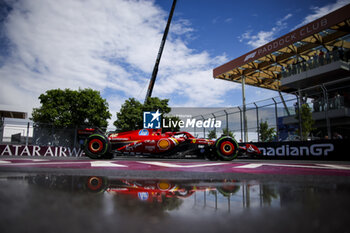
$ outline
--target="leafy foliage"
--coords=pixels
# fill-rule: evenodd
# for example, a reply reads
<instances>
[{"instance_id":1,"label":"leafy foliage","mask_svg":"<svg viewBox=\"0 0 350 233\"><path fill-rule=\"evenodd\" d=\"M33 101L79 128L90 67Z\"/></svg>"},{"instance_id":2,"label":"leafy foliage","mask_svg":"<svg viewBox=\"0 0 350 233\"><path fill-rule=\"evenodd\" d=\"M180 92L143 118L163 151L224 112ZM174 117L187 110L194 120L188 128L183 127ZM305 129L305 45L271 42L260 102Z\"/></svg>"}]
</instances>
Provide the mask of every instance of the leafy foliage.
<instances>
[{"instance_id":1,"label":"leafy foliage","mask_svg":"<svg viewBox=\"0 0 350 233\"><path fill-rule=\"evenodd\" d=\"M208 138L211 139L217 138L216 131L215 130L211 130L210 132L209 130Z\"/></svg>"},{"instance_id":2,"label":"leafy foliage","mask_svg":"<svg viewBox=\"0 0 350 233\"><path fill-rule=\"evenodd\" d=\"M276 135L275 128L269 128L268 123L267 121L263 122L261 121L259 125L259 133L260 141L266 142L270 142L273 141Z\"/></svg>"},{"instance_id":3,"label":"leafy foliage","mask_svg":"<svg viewBox=\"0 0 350 233\"><path fill-rule=\"evenodd\" d=\"M311 132L312 131L316 128L313 127L315 121L313 120L312 116L312 112L311 107L307 104L306 103L301 105L301 122L302 134L301 136L302 140L307 140L308 137ZM296 114L296 118L298 119L299 111L297 108ZM299 128L296 132L298 133L296 134L300 134Z\"/></svg>"},{"instance_id":4,"label":"leafy foliage","mask_svg":"<svg viewBox=\"0 0 350 233\"><path fill-rule=\"evenodd\" d=\"M143 121L142 123L143 115L143 105L137 100L133 98L129 98L129 99L125 101L120 110L117 114L117 119L114 123L118 130L123 131L127 131L139 129L143 128Z\"/></svg>"},{"instance_id":5,"label":"leafy foliage","mask_svg":"<svg viewBox=\"0 0 350 233\"><path fill-rule=\"evenodd\" d=\"M159 110L161 113L166 114L170 112L171 110L171 109L168 105L169 99L160 99L157 97L149 97L146 102L143 106L143 111L148 111Z\"/></svg>"},{"instance_id":6,"label":"leafy foliage","mask_svg":"<svg viewBox=\"0 0 350 233\"><path fill-rule=\"evenodd\" d=\"M231 131L225 128L226 129L221 130L223 131L222 136L229 136L233 138L235 137L234 133Z\"/></svg>"},{"instance_id":7,"label":"leafy foliage","mask_svg":"<svg viewBox=\"0 0 350 233\"><path fill-rule=\"evenodd\" d=\"M88 88L88 89L71 90L67 89L63 90L59 89L54 89L46 91L46 93L39 96L41 107L33 109L32 115L32 119L35 123L42 124L46 123L54 126L61 127L71 126L73 125L82 126L107 127L108 123L107 121L111 116L108 109L108 102L100 96L100 92Z\"/></svg>"},{"instance_id":8,"label":"leafy foliage","mask_svg":"<svg viewBox=\"0 0 350 233\"><path fill-rule=\"evenodd\" d=\"M176 117L167 117L163 115L168 113L172 110L168 105L168 99L160 99L156 97L151 97L147 99L146 103L143 104L134 98L128 98L122 106L120 110L117 114L117 119L114 123L118 131L126 131L135 130L143 128L143 111L154 111L158 110L162 113L162 117L166 119L167 121L171 119L173 121L179 121L180 119ZM169 131L179 131L179 126L175 127L171 127L162 130Z\"/></svg>"}]
</instances>

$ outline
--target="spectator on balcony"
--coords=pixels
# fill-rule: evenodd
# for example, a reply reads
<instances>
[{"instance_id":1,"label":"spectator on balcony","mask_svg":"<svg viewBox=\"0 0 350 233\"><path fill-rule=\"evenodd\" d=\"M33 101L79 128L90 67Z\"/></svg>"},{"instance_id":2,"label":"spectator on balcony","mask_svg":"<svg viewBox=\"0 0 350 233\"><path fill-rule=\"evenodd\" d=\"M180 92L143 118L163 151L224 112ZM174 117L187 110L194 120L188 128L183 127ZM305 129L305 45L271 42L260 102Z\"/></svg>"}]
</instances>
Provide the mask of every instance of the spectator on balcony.
<instances>
[{"instance_id":1,"label":"spectator on balcony","mask_svg":"<svg viewBox=\"0 0 350 233\"><path fill-rule=\"evenodd\" d=\"M291 75L291 66L292 65L288 64L286 70L286 77L287 77Z\"/></svg>"},{"instance_id":2,"label":"spectator on balcony","mask_svg":"<svg viewBox=\"0 0 350 233\"><path fill-rule=\"evenodd\" d=\"M341 107L341 97L339 93L338 92L335 94L334 101L334 105L335 109L340 109Z\"/></svg>"},{"instance_id":3,"label":"spectator on balcony","mask_svg":"<svg viewBox=\"0 0 350 233\"><path fill-rule=\"evenodd\" d=\"M313 57L309 57L309 59L307 61L307 67L308 71L310 69L312 69L313 63Z\"/></svg>"},{"instance_id":4,"label":"spectator on balcony","mask_svg":"<svg viewBox=\"0 0 350 233\"><path fill-rule=\"evenodd\" d=\"M313 102L313 106L314 112L319 112L320 110L320 104L319 97L317 97L311 102Z\"/></svg>"},{"instance_id":5,"label":"spectator on balcony","mask_svg":"<svg viewBox=\"0 0 350 233\"><path fill-rule=\"evenodd\" d=\"M296 64L296 68L297 74L301 73L301 66L300 62L297 62Z\"/></svg>"},{"instance_id":6,"label":"spectator on balcony","mask_svg":"<svg viewBox=\"0 0 350 233\"><path fill-rule=\"evenodd\" d=\"M304 73L307 69L306 61L304 60L302 63L302 70Z\"/></svg>"},{"instance_id":7,"label":"spectator on balcony","mask_svg":"<svg viewBox=\"0 0 350 233\"><path fill-rule=\"evenodd\" d=\"M328 49L325 54L326 65L327 63L328 65L331 61L330 52Z\"/></svg>"},{"instance_id":8,"label":"spectator on balcony","mask_svg":"<svg viewBox=\"0 0 350 233\"><path fill-rule=\"evenodd\" d=\"M295 75L296 73L296 65L294 61L294 64L292 66L292 75Z\"/></svg>"},{"instance_id":9,"label":"spectator on balcony","mask_svg":"<svg viewBox=\"0 0 350 233\"><path fill-rule=\"evenodd\" d=\"M283 78L286 77L286 70L284 66L282 64L281 70L281 74Z\"/></svg>"},{"instance_id":10,"label":"spectator on balcony","mask_svg":"<svg viewBox=\"0 0 350 233\"><path fill-rule=\"evenodd\" d=\"M324 54L323 50L320 50L319 55L319 62L322 67L324 64Z\"/></svg>"},{"instance_id":11,"label":"spectator on balcony","mask_svg":"<svg viewBox=\"0 0 350 233\"><path fill-rule=\"evenodd\" d=\"M323 97L322 97L318 99L320 100L319 101L320 111L325 111L326 105Z\"/></svg>"},{"instance_id":12,"label":"spectator on balcony","mask_svg":"<svg viewBox=\"0 0 350 233\"><path fill-rule=\"evenodd\" d=\"M318 59L317 52L315 52L313 56L313 64L312 68L314 68L318 67L318 61L317 63Z\"/></svg>"}]
</instances>

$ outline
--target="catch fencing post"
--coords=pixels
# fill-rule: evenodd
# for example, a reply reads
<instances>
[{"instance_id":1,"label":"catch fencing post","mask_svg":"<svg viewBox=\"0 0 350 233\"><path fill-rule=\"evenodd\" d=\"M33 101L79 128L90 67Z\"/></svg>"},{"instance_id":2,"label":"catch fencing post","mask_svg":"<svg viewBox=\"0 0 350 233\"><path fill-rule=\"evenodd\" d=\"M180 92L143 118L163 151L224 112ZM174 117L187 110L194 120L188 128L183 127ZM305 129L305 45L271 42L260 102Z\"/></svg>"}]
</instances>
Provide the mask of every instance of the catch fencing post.
<instances>
[{"instance_id":1,"label":"catch fencing post","mask_svg":"<svg viewBox=\"0 0 350 233\"><path fill-rule=\"evenodd\" d=\"M205 127L203 127L204 137L203 135L204 140L206 138L205 135ZM204 123L205 119L202 114L201 116L203 120Z\"/></svg>"},{"instance_id":2,"label":"catch fencing post","mask_svg":"<svg viewBox=\"0 0 350 233\"><path fill-rule=\"evenodd\" d=\"M240 107L238 105L238 108L240 112L240 123L241 135L241 139L243 142L243 134L242 119L242 111Z\"/></svg>"},{"instance_id":3,"label":"catch fencing post","mask_svg":"<svg viewBox=\"0 0 350 233\"><path fill-rule=\"evenodd\" d=\"M28 122L27 125L27 129L26 142L26 146L28 146L29 136L29 132L30 122Z\"/></svg>"},{"instance_id":4,"label":"catch fencing post","mask_svg":"<svg viewBox=\"0 0 350 233\"><path fill-rule=\"evenodd\" d=\"M226 110L222 110L225 112L226 118L226 130L228 133L228 114Z\"/></svg>"},{"instance_id":5,"label":"catch fencing post","mask_svg":"<svg viewBox=\"0 0 350 233\"><path fill-rule=\"evenodd\" d=\"M276 125L276 131L277 141L279 141L279 135L278 122L278 118L277 107L277 103L273 97L272 99L274 102L275 107L275 111Z\"/></svg>"},{"instance_id":6,"label":"catch fencing post","mask_svg":"<svg viewBox=\"0 0 350 233\"><path fill-rule=\"evenodd\" d=\"M216 121L216 117L213 112L212 114L214 118L214 131L216 136L216 125L215 127Z\"/></svg>"},{"instance_id":7,"label":"catch fencing post","mask_svg":"<svg viewBox=\"0 0 350 233\"><path fill-rule=\"evenodd\" d=\"M256 109L257 124L257 129L258 143L260 141L260 137L259 126L259 112L257 104L254 102L253 104L255 105Z\"/></svg>"},{"instance_id":8,"label":"catch fencing post","mask_svg":"<svg viewBox=\"0 0 350 233\"><path fill-rule=\"evenodd\" d=\"M323 93L325 108L324 107L326 121L327 129L327 134L329 139L331 139L331 132L330 121L328 113L329 107L328 95L327 90L324 84L321 85L321 86Z\"/></svg>"}]
</instances>

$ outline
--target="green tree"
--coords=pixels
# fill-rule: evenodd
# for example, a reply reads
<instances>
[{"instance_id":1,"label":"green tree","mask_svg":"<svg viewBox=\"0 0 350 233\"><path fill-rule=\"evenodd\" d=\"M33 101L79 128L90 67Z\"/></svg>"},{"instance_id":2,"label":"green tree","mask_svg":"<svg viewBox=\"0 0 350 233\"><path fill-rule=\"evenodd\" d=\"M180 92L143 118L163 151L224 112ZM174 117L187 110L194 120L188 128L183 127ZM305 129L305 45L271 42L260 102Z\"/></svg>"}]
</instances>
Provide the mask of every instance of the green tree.
<instances>
[{"instance_id":1,"label":"green tree","mask_svg":"<svg viewBox=\"0 0 350 233\"><path fill-rule=\"evenodd\" d=\"M143 105L137 100L133 98L129 98L129 99L125 101L120 110L117 114L117 119L114 123L118 130L123 131L127 131L139 129L143 128Z\"/></svg>"},{"instance_id":2,"label":"green tree","mask_svg":"<svg viewBox=\"0 0 350 233\"><path fill-rule=\"evenodd\" d=\"M86 89L73 90L67 89L62 90L60 89L47 90L45 94L41 94L39 98L41 105L39 108L34 108L32 114L32 120L38 124L51 124L58 127L77 126L82 126L107 127L108 123L107 121L111 116L111 115L108 109L108 104L106 100L101 97L100 92L88 88Z\"/></svg>"},{"instance_id":3,"label":"green tree","mask_svg":"<svg viewBox=\"0 0 350 233\"><path fill-rule=\"evenodd\" d=\"M264 184L260 186L262 187L261 188L262 194L261 195L263 202L269 206L270 206L273 199L277 199L278 197L278 195L275 189L273 189L271 185L269 185Z\"/></svg>"},{"instance_id":4,"label":"green tree","mask_svg":"<svg viewBox=\"0 0 350 233\"><path fill-rule=\"evenodd\" d=\"M311 107L307 104L306 103L301 105L301 126L302 132L301 139L303 140L307 140L308 137L311 132L315 129L313 126L315 121L313 120L312 115L312 111ZM299 119L298 114L299 116L299 111L297 108L296 114L296 118ZM300 133L299 128L296 132L300 135Z\"/></svg>"},{"instance_id":5,"label":"green tree","mask_svg":"<svg viewBox=\"0 0 350 233\"><path fill-rule=\"evenodd\" d=\"M217 138L216 131L215 130L211 130L210 132L209 130L208 138L211 139Z\"/></svg>"},{"instance_id":6,"label":"green tree","mask_svg":"<svg viewBox=\"0 0 350 233\"><path fill-rule=\"evenodd\" d=\"M143 105L142 111L154 111L159 110L162 114L166 114L170 112L171 110L171 109L168 105L169 99L160 99L157 97L148 97L146 102Z\"/></svg>"},{"instance_id":7,"label":"green tree","mask_svg":"<svg viewBox=\"0 0 350 233\"><path fill-rule=\"evenodd\" d=\"M225 128L226 129L221 130L223 131L222 136L229 136L233 138L235 137L234 133L231 131Z\"/></svg>"},{"instance_id":8,"label":"green tree","mask_svg":"<svg viewBox=\"0 0 350 233\"><path fill-rule=\"evenodd\" d=\"M259 135L260 141L267 142L273 141L276 135L275 129L273 128L269 128L267 121L262 122L262 120L259 125Z\"/></svg>"},{"instance_id":9,"label":"green tree","mask_svg":"<svg viewBox=\"0 0 350 233\"><path fill-rule=\"evenodd\" d=\"M160 99L157 97L150 97L144 104L133 98L128 98L122 106L120 110L117 114L117 119L114 123L118 131L127 131L141 129L143 128L143 111L154 111L158 110L162 113L162 117L167 121L171 120L174 122L181 120L177 117L173 116L163 116L171 111L171 109L168 105L168 99ZM164 128L163 131L179 131L179 126L177 125L176 127Z\"/></svg>"}]
</instances>

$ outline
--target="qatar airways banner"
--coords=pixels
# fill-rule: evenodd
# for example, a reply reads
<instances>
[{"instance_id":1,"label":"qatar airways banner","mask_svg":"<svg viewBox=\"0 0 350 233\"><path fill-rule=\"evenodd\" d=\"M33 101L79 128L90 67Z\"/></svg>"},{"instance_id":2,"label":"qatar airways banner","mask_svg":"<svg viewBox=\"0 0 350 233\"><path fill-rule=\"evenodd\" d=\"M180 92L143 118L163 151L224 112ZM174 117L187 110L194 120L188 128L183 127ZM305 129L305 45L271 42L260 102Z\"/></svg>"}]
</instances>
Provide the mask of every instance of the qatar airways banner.
<instances>
[{"instance_id":1,"label":"qatar airways banner","mask_svg":"<svg viewBox=\"0 0 350 233\"><path fill-rule=\"evenodd\" d=\"M64 147L52 146L47 146L31 145L25 146L27 145L0 145L0 156L30 156L51 157L81 157L86 155L82 149Z\"/></svg>"},{"instance_id":2,"label":"qatar airways banner","mask_svg":"<svg viewBox=\"0 0 350 233\"><path fill-rule=\"evenodd\" d=\"M266 142L254 143L262 153L261 159L292 159L299 160L297 159L320 160L339 160L350 161L350 156L348 156L348 147L350 140L322 140L320 141L304 141L282 142ZM84 150L80 149L64 147L47 146L29 145L31 146L21 145L0 145L0 156L25 156L48 157L80 157L85 156Z\"/></svg>"},{"instance_id":3,"label":"qatar airways banner","mask_svg":"<svg viewBox=\"0 0 350 233\"><path fill-rule=\"evenodd\" d=\"M315 141L302 141L280 142L266 142L254 143L259 149L262 153L262 158L267 159L308 159L313 160L317 159L324 160L350 160L350 156L348 156L348 147L350 140L319 140Z\"/></svg>"}]
</instances>

